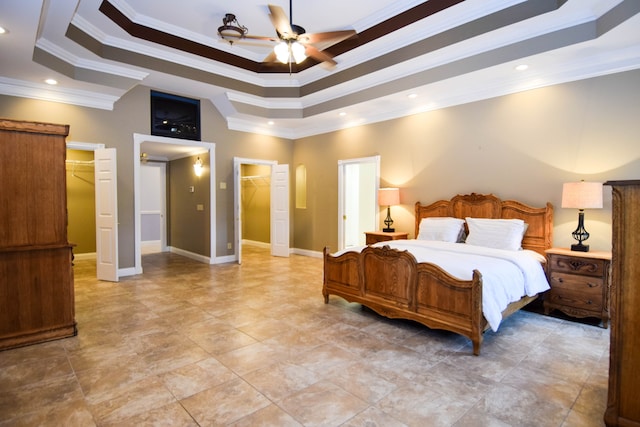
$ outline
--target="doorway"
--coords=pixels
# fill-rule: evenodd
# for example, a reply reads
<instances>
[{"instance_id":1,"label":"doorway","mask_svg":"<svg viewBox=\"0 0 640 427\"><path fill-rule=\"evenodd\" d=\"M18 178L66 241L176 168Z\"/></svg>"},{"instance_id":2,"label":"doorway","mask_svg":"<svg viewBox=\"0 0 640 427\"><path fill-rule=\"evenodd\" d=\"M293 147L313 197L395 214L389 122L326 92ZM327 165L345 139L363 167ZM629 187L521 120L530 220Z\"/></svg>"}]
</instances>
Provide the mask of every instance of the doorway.
<instances>
[{"instance_id":1,"label":"doorway","mask_svg":"<svg viewBox=\"0 0 640 427\"><path fill-rule=\"evenodd\" d=\"M181 254L205 263L214 264L216 256L215 207L215 143L164 137L133 133L134 142L133 146L134 152L134 229L135 233L134 244L134 274L142 274L142 220L141 215L142 198L141 157L141 153L146 153L147 159L163 159L172 160L207 152L209 161L204 167L208 168L209 186L209 192L208 196L210 209L210 214L208 219L210 232L208 237L209 251L209 257L177 251Z\"/></svg>"},{"instance_id":2,"label":"doorway","mask_svg":"<svg viewBox=\"0 0 640 427\"><path fill-rule=\"evenodd\" d=\"M76 150L79 152L91 152L81 156L82 160L75 159L75 156L68 156L67 171L73 178L83 182L85 189L92 189L89 194L85 194L86 209L80 200L71 200L71 204L79 204L77 208L85 211L81 214L88 220L85 215L87 211L92 212L91 216L93 220L90 226L86 224L76 232L86 234L91 234L93 238L84 243L82 246L84 253L77 255L77 259L95 259L96 267L98 263L98 250L97 243L100 239L98 235L98 229L96 222L95 208L100 197L100 191L104 186L95 186L95 154L97 150L105 150L105 144L71 141L67 141L66 146L67 150ZM114 247L108 257L115 260L117 256L117 248ZM104 280L106 278L100 277L100 270L96 268L96 275L98 279ZM68 189L68 197L76 197L74 192L70 194ZM93 252L86 252L91 250L93 248ZM69 198L67 202L69 204Z\"/></svg>"},{"instance_id":3,"label":"doorway","mask_svg":"<svg viewBox=\"0 0 640 427\"><path fill-rule=\"evenodd\" d=\"M141 194L141 251L143 255L152 253L165 252L168 250L166 240L167 228L166 217L166 162L146 159L143 154L143 161L140 167L141 177L141 187L145 189Z\"/></svg>"},{"instance_id":4,"label":"doorway","mask_svg":"<svg viewBox=\"0 0 640 427\"><path fill-rule=\"evenodd\" d=\"M280 165L275 161L241 158L234 158L234 230L235 238L233 244L235 248L235 255L238 263L242 264L242 246L245 236L248 230L244 222L251 218L245 218L245 211L258 196L261 200L263 216L268 211L269 219L265 227L269 230L249 231L256 236L263 236L260 240L267 240L266 235L268 234L269 245L272 256L289 256L289 174L288 165ZM253 215L261 215L254 211Z\"/></svg>"},{"instance_id":5,"label":"doorway","mask_svg":"<svg viewBox=\"0 0 640 427\"><path fill-rule=\"evenodd\" d=\"M338 209L339 213L338 242L339 250L354 246L361 246L365 244L365 231L375 231L379 222L379 209L377 205L377 194L379 186L380 166L380 155L371 157L343 160L338 161L338 180L339 196Z\"/></svg>"}]
</instances>

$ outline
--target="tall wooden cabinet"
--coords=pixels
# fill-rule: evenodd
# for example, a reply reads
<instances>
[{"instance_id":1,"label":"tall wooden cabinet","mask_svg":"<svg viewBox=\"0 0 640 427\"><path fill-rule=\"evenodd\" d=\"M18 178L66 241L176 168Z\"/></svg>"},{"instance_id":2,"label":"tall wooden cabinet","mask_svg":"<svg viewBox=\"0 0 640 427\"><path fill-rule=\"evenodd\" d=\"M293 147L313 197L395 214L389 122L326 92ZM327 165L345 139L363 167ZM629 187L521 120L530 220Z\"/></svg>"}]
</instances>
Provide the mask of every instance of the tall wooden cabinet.
<instances>
[{"instance_id":1,"label":"tall wooden cabinet","mask_svg":"<svg viewBox=\"0 0 640 427\"><path fill-rule=\"evenodd\" d=\"M53 339L76 335L72 259L72 246L67 240L66 174L65 170L67 125L61 125L0 119L0 350Z\"/></svg>"},{"instance_id":2,"label":"tall wooden cabinet","mask_svg":"<svg viewBox=\"0 0 640 427\"><path fill-rule=\"evenodd\" d=\"M611 181L604 184L612 187L613 201L612 270L610 315L611 319L611 335L609 381L607 408L604 419L607 426L633 426L640 427L640 264L637 257L640 252L640 180Z\"/></svg>"}]
</instances>

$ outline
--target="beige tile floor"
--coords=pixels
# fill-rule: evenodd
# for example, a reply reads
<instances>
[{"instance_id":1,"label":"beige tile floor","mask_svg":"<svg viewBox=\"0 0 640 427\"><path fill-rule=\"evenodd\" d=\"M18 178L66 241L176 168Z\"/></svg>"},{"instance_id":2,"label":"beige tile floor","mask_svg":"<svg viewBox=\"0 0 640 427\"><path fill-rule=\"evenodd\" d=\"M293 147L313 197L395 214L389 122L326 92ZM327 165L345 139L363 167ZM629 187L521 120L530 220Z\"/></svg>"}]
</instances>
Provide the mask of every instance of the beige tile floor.
<instances>
[{"instance_id":1,"label":"beige tile floor","mask_svg":"<svg viewBox=\"0 0 640 427\"><path fill-rule=\"evenodd\" d=\"M91 261L76 262L76 314L79 336L0 352L0 426L127 426L132 425L219 426L601 426L606 400L609 330L521 310L503 323L497 333L487 332L480 357L472 356L470 343L464 338L404 321L392 321L334 296L326 306L321 295L322 260L308 257L273 258L263 249L244 247L242 264L204 265L173 254L144 255L144 274L113 283L96 281Z\"/></svg>"}]
</instances>

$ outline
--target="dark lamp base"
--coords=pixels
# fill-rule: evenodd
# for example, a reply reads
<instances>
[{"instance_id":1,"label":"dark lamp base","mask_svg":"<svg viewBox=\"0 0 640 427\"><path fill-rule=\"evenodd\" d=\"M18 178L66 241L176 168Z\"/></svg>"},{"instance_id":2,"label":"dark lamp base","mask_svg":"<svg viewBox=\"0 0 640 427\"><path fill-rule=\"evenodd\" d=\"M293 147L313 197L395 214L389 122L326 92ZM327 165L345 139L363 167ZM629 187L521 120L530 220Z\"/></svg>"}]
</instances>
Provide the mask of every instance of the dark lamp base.
<instances>
[{"instance_id":1,"label":"dark lamp base","mask_svg":"<svg viewBox=\"0 0 640 427\"><path fill-rule=\"evenodd\" d=\"M589 245L584 245L580 243L581 244L575 244L571 245L571 251L589 252Z\"/></svg>"},{"instance_id":2,"label":"dark lamp base","mask_svg":"<svg viewBox=\"0 0 640 427\"><path fill-rule=\"evenodd\" d=\"M383 230L381 231L386 232L395 232L395 228L383 228Z\"/></svg>"}]
</instances>

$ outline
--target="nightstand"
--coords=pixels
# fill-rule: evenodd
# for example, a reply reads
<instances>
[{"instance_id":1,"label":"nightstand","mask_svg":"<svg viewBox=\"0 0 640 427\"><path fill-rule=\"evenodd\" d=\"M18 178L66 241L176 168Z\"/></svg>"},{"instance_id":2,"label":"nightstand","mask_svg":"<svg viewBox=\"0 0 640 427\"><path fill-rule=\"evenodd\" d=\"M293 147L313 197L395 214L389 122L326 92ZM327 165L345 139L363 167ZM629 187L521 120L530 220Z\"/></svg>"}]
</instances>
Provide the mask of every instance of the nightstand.
<instances>
[{"instance_id":1,"label":"nightstand","mask_svg":"<svg viewBox=\"0 0 640 427\"><path fill-rule=\"evenodd\" d=\"M601 319L604 328L608 328L609 311L611 252L596 251L580 252L562 248L552 248L546 251L547 261L547 276L551 288L544 299L544 310L547 315L552 309L557 309L572 317L595 317Z\"/></svg>"},{"instance_id":2,"label":"nightstand","mask_svg":"<svg viewBox=\"0 0 640 427\"><path fill-rule=\"evenodd\" d=\"M366 238L366 244L368 245L383 241L397 240L406 239L408 238L408 232L391 232L375 231L373 232L365 232Z\"/></svg>"}]
</instances>

